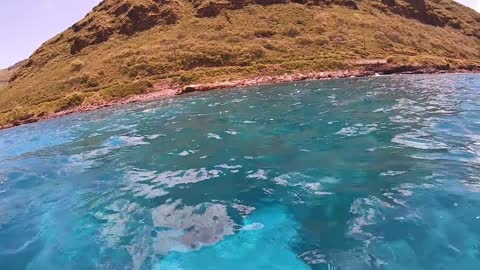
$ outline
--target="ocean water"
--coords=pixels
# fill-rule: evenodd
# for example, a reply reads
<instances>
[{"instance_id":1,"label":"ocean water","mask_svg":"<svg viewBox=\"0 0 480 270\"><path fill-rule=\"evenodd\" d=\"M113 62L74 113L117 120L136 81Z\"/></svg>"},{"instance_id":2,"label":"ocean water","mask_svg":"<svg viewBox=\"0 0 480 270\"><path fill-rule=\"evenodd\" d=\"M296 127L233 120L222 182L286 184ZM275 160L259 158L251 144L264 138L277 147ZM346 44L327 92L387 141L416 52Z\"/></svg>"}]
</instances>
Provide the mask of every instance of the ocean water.
<instances>
[{"instance_id":1,"label":"ocean water","mask_svg":"<svg viewBox=\"0 0 480 270\"><path fill-rule=\"evenodd\" d=\"M405 270L480 269L480 75L413 75L296 83L199 93L161 101L100 110L0 131L0 270L134 269L173 270L227 270L286 269L359 270L374 269Z\"/></svg>"}]
</instances>

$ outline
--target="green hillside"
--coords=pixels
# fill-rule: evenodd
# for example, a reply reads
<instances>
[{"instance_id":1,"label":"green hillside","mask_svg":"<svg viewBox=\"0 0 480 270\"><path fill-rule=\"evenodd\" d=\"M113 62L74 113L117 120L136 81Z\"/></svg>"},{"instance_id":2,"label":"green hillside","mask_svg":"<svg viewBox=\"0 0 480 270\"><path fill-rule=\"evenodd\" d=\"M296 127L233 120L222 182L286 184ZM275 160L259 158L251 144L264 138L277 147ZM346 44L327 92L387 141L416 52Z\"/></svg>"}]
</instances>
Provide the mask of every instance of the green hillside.
<instances>
[{"instance_id":1,"label":"green hillside","mask_svg":"<svg viewBox=\"0 0 480 270\"><path fill-rule=\"evenodd\" d=\"M480 66L480 14L451 0L316 0L308 1L262 0L105 0L81 21L42 45L14 75L0 93L0 125L23 122L81 105L92 105L133 95L155 91L155 84L180 85L221 81L260 76L355 68L351 64L357 59L387 59L390 64L447 69L463 68L472 69Z\"/></svg>"}]
</instances>

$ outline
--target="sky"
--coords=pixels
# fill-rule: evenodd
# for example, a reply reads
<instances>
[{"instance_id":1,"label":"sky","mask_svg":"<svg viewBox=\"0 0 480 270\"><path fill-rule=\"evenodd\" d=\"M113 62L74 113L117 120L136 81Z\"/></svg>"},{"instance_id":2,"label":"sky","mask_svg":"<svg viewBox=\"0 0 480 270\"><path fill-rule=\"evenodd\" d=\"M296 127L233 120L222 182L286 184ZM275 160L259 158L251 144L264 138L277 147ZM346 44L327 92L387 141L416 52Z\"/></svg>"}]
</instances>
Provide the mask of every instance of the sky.
<instances>
[{"instance_id":1,"label":"sky","mask_svg":"<svg viewBox=\"0 0 480 270\"><path fill-rule=\"evenodd\" d=\"M0 10L0 69L8 67L19 61L27 58L43 43L66 29L81 19L98 4L101 0L0 0L2 2Z\"/></svg>"},{"instance_id":2,"label":"sky","mask_svg":"<svg viewBox=\"0 0 480 270\"><path fill-rule=\"evenodd\" d=\"M0 13L0 69L8 67L21 60L28 58L41 44L69 27L81 19L95 6L101 1L99 0L2 0L2 6ZM456 0L473 8L480 12L480 0Z\"/></svg>"},{"instance_id":3,"label":"sky","mask_svg":"<svg viewBox=\"0 0 480 270\"><path fill-rule=\"evenodd\" d=\"M461 3L474 9L478 11L479 13L480 11L480 0L456 0L456 1Z\"/></svg>"}]
</instances>

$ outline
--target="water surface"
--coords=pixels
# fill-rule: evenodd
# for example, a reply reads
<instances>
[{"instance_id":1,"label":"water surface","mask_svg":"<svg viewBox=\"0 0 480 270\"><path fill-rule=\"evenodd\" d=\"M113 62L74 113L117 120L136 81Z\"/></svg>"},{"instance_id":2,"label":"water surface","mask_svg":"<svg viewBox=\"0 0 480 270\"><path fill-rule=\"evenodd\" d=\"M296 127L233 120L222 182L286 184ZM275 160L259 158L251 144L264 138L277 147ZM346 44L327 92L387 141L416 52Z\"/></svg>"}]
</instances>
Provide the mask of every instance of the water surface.
<instances>
[{"instance_id":1,"label":"water surface","mask_svg":"<svg viewBox=\"0 0 480 270\"><path fill-rule=\"evenodd\" d=\"M480 75L421 75L308 82L208 92L155 102L107 109L24 126L0 132L0 270L35 269L152 269L157 270L314 269L337 270L390 269L395 270L430 269L479 269L480 259Z\"/></svg>"}]
</instances>

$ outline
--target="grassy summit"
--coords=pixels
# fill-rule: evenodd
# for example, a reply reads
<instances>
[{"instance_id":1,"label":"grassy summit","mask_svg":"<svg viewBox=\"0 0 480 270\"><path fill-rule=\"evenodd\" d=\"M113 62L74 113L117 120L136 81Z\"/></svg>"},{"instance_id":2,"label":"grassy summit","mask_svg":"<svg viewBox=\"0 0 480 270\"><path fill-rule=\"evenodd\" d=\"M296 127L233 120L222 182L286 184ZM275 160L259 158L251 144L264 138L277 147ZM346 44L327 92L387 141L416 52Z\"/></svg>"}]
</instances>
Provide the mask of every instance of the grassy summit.
<instances>
[{"instance_id":1,"label":"grassy summit","mask_svg":"<svg viewBox=\"0 0 480 270\"><path fill-rule=\"evenodd\" d=\"M383 58L394 64L447 68L470 68L480 66L480 14L451 0L298 0L294 1L284 0L105 0L82 20L41 46L11 78L7 86L0 88L0 125L18 122L83 105L94 105L101 102L154 91L154 83L177 84L203 83L259 76L353 68L352 60Z\"/></svg>"}]
</instances>

